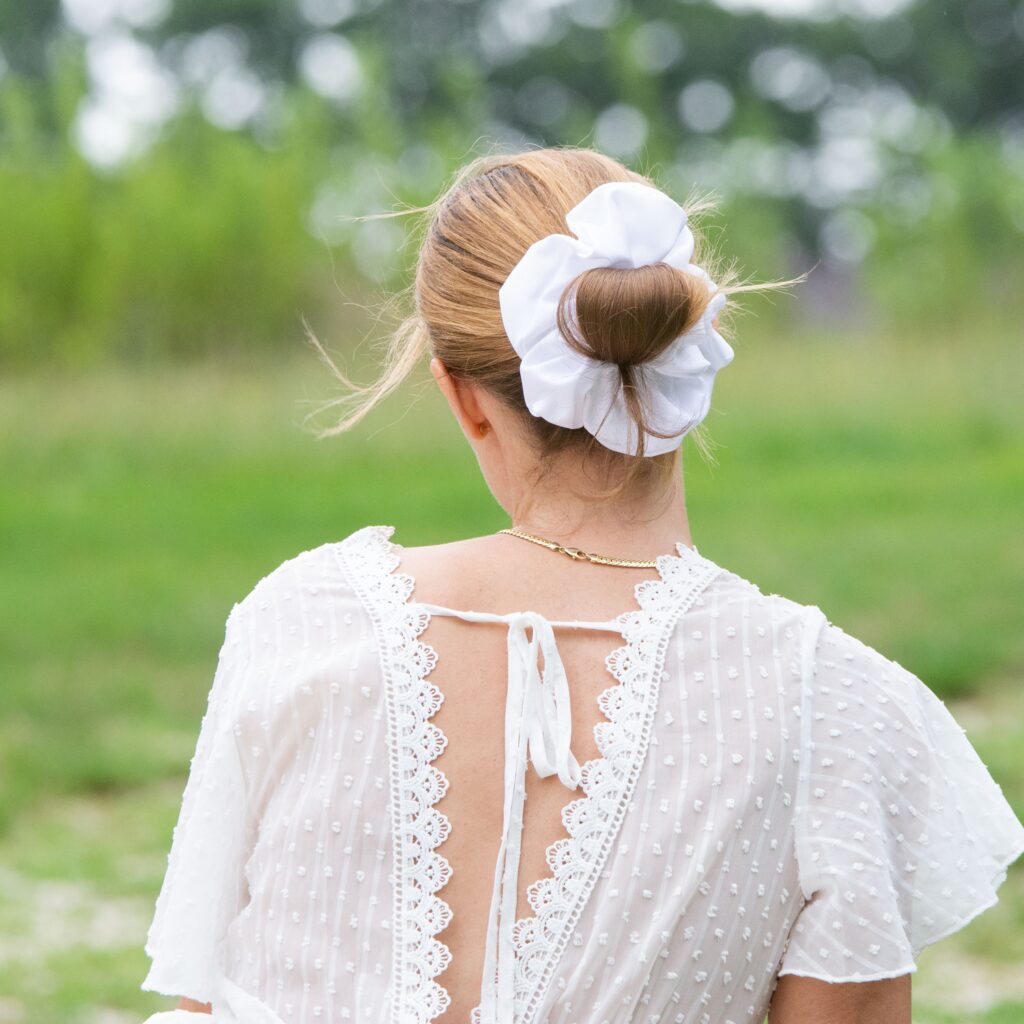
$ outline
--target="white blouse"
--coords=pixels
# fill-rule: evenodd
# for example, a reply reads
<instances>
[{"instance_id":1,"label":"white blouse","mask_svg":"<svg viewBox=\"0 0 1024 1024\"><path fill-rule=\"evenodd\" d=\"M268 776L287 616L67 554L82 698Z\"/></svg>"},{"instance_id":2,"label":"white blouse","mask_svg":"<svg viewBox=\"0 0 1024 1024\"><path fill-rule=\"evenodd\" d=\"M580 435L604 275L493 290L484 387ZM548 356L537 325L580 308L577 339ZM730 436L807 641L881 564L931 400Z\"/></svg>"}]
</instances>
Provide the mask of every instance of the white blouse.
<instances>
[{"instance_id":1,"label":"white blouse","mask_svg":"<svg viewBox=\"0 0 1024 1024\"><path fill-rule=\"evenodd\" d=\"M504 825L492 896L482 992L473 1020L485 1024L760 1024L779 975L798 974L833 982L887 978L914 971L916 954L992 905L1009 866L1024 850L1024 829L948 709L916 676L831 624L819 610L761 590L684 545L658 560L658 578L636 586L636 608L608 623L551 622L530 611L500 617L417 603L389 527L369 527L285 562L232 609L146 949L153 962L142 988L214 1004L214 1021L241 1024L324 1024L347 1021L428 1024L449 1005L441 976L452 954L438 937L452 918L443 891L453 869L443 854L451 823L439 807L449 781L433 763L448 741L432 720L444 697L429 680L436 653L419 638L434 614L508 623ZM610 686L598 698L604 718L593 731L601 755L579 766L569 748L570 694L555 635L570 628L613 630L624 642L607 660ZM529 886L530 915L514 920L526 761L581 793L563 812L566 834L547 849L550 875Z\"/></svg>"}]
</instances>

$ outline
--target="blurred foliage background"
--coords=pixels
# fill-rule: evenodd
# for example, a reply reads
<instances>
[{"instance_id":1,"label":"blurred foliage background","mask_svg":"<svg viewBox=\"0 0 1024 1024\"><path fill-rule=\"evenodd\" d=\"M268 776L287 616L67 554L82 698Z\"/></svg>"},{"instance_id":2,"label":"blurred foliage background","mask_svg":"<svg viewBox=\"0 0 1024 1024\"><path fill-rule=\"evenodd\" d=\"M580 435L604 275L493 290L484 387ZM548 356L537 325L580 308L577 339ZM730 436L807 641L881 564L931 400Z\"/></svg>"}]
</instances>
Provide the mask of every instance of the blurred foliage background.
<instances>
[{"instance_id":1,"label":"blurred foliage background","mask_svg":"<svg viewBox=\"0 0 1024 1024\"><path fill-rule=\"evenodd\" d=\"M721 207L705 224L711 244L755 280L811 273L793 295L751 299L736 326L737 360L721 377L709 426L719 451L717 465L684 448L693 535L702 552L773 591L822 606L833 620L912 669L949 702L1018 811L1024 811L1024 584L1024 403L1020 326L1024 311L1024 2L1016 0L5 0L0 0L0 1024L130 1024L166 1004L137 990L146 968L142 946L229 606L283 559L371 522L393 523L405 544L448 540L505 525L441 406L410 387L345 439L314 444L304 417L336 391L304 339L303 317L342 362L367 375L391 315L378 304L407 285L415 254L417 218L353 221L352 217L430 203L460 163L482 152L549 144L593 145L654 176L675 195L712 191ZM1024 1022L1024 876L1012 869L997 908L921 957L914 1018L925 1024Z\"/></svg>"},{"instance_id":2,"label":"blurred foliage background","mask_svg":"<svg viewBox=\"0 0 1024 1024\"><path fill-rule=\"evenodd\" d=\"M295 333L297 309L323 315L334 305L327 267L347 281L396 284L411 263L400 223L344 223L342 217L430 202L456 165L484 147L589 143L655 174L682 197L693 187L713 190L723 200L724 250L755 275L776 276L817 268L800 304L785 306L783 323L816 312L833 326L883 321L900 332L940 334L969 320L1014 322L1021 317L1024 216L1024 14L1011 0L912 3L896 0L765 0L766 11L697 0L502 0L457 2L365 0L115 0L6 0L0 7L0 224L0 361L4 366L196 353L281 344Z\"/></svg>"}]
</instances>

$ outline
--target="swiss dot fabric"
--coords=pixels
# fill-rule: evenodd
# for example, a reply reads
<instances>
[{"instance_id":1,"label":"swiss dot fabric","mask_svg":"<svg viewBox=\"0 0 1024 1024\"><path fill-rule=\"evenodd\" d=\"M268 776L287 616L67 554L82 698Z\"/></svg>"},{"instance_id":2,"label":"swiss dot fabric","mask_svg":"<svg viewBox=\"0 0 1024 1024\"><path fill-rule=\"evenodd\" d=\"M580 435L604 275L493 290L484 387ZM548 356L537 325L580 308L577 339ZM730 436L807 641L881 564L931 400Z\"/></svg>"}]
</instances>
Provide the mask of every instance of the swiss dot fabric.
<instances>
[{"instance_id":1,"label":"swiss dot fabric","mask_svg":"<svg viewBox=\"0 0 1024 1024\"><path fill-rule=\"evenodd\" d=\"M1021 852L1021 828L966 736L940 700L912 673L828 623L819 632L802 711L804 771L798 787L797 846L801 885L810 902L801 911L781 971L832 980L869 980L905 974L921 949L956 930L994 902L1008 862Z\"/></svg>"},{"instance_id":2,"label":"swiss dot fabric","mask_svg":"<svg viewBox=\"0 0 1024 1024\"><path fill-rule=\"evenodd\" d=\"M537 883L531 915L518 923L512 1017L518 1024L737 1024L763 1020L779 974L801 974L829 981L861 981L912 972L917 953L991 905L1009 864L1024 850L1024 829L947 708L917 677L830 623L818 609L770 594L681 544L637 590L637 605L619 619L624 645L611 660L595 737L602 755L584 764L582 789L566 817L567 836L549 848L550 877ZM143 988L211 1003L221 1024L429 1023L447 1009L444 885L455 869L445 858L447 778L434 763L448 741L432 721L445 696L429 681L437 653L420 638L432 614L417 601L389 527L369 527L289 561L261 581L231 613L146 948L153 962Z\"/></svg>"}]
</instances>

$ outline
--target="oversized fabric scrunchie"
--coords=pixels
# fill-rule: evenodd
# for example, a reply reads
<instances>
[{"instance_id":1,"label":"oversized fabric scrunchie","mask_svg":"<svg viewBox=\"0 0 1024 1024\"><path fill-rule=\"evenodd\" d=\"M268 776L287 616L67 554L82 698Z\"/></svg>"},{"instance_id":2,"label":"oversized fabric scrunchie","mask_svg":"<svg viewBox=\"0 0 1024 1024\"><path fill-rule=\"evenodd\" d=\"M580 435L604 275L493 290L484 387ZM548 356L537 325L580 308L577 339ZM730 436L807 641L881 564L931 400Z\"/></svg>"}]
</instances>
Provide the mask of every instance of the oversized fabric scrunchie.
<instances>
[{"instance_id":1,"label":"oversized fabric scrunchie","mask_svg":"<svg viewBox=\"0 0 1024 1024\"><path fill-rule=\"evenodd\" d=\"M637 425L628 412L618 365L585 355L572 347L557 328L558 306L567 287L581 274L593 268L634 268L664 262L714 285L705 271L690 262L695 246L684 209L663 192L641 182L611 182L598 186L566 215L567 226L577 237L553 233L531 245L499 290L501 316L509 340L521 359L520 372L526 406L533 415L566 428L583 427L608 449L632 455L638 450ZM667 438L648 432L643 436L643 455L652 457L674 450L686 433L702 421L708 412L715 373L734 359L733 350L712 324L726 303L725 294L716 293L696 326L673 341L659 356L636 367L650 427Z\"/></svg>"}]
</instances>

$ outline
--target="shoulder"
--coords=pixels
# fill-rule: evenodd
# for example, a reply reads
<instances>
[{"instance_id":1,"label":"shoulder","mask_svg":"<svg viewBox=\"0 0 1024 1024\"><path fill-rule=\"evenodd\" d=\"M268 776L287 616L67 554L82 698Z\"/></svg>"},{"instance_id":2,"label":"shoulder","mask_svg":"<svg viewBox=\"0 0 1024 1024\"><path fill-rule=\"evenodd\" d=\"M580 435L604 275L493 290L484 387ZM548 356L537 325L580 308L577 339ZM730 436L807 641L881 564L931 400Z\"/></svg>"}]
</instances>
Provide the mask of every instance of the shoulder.
<instances>
[{"instance_id":1,"label":"shoulder","mask_svg":"<svg viewBox=\"0 0 1024 1024\"><path fill-rule=\"evenodd\" d=\"M381 586L397 562L389 539L393 528L381 526L368 526L357 530L339 540L327 542L288 558L257 581L232 608L227 622L225 643L245 647L249 652L274 650L281 652L298 646L309 647L321 634L334 641L357 625L356 616L364 609L366 589Z\"/></svg>"},{"instance_id":2,"label":"shoulder","mask_svg":"<svg viewBox=\"0 0 1024 1024\"><path fill-rule=\"evenodd\" d=\"M338 553L340 541L306 550L288 558L258 580L232 610L232 618L244 618L259 617L259 613L267 611L281 612L287 604L296 609L309 598L313 598L344 586L344 576L340 567Z\"/></svg>"},{"instance_id":3,"label":"shoulder","mask_svg":"<svg viewBox=\"0 0 1024 1024\"><path fill-rule=\"evenodd\" d=\"M713 583L718 600L728 606L735 606L756 628L782 630L782 636L799 642L802 665L813 681L826 688L838 685L844 689L875 690L883 699L886 692L898 694L921 682L911 671L866 641L833 621L828 611L813 603L805 603L777 593L764 593L755 583L724 569Z\"/></svg>"},{"instance_id":4,"label":"shoulder","mask_svg":"<svg viewBox=\"0 0 1024 1024\"><path fill-rule=\"evenodd\" d=\"M866 742L871 749L901 747L910 742L909 737L928 732L929 724L948 719L948 713L939 697L909 668L825 618L816 634L806 677L807 700L819 731L827 722L829 737L862 745Z\"/></svg>"},{"instance_id":5,"label":"shoulder","mask_svg":"<svg viewBox=\"0 0 1024 1024\"><path fill-rule=\"evenodd\" d=\"M869 702L877 706L908 701L917 702L927 687L913 671L866 640L833 621L821 610L808 651L808 688L813 700L843 694L862 705Z\"/></svg>"},{"instance_id":6,"label":"shoulder","mask_svg":"<svg viewBox=\"0 0 1024 1024\"><path fill-rule=\"evenodd\" d=\"M743 654L764 667L774 663L779 686L790 695L794 724L799 720L805 746L841 752L844 763L862 766L869 760L875 767L912 764L939 733L948 738L957 727L939 697L911 670L849 630L835 623L821 607L774 593L763 593L755 583L725 570L713 581L703 605L713 613L728 609L728 633L734 631Z\"/></svg>"},{"instance_id":7,"label":"shoulder","mask_svg":"<svg viewBox=\"0 0 1024 1024\"><path fill-rule=\"evenodd\" d=\"M894 725L894 730L912 727L921 716L921 707L938 699L912 671L831 619L827 610L813 603L799 601L782 594L763 591L755 582L725 568L708 585L699 605L704 615L726 625L715 630L723 638L732 637L744 655L764 665L771 661L789 677L785 688L802 691L805 711L819 721L837 712L860 731L878 732L883 717Z\"/></svg>"},{"instance_id":8,"label":"shoulder","mask_svg":"<svg viewBox=\"0 0 1024 1024\"><path fill-rule=\"evenodd\" d=\"M329 542L293 555L258 580L231 610L226 623L217 676L211 694L226 706L258 705L320 678L331 667L340 663L355 664L375 651L371 616L356 580L369 578L365 565L376 550L380 561L386 551L388 528L366 527L338 541ZM387 567L381 560L380 574L386 575Z\"/></svg>"},{"instance_id":9,"label":"shoulder","mask_svg":"<svg viewBox=\"0 0 1024 1024\"><path fill-rule=\"evenodd\" d=\"M295 601L295 607L311 598L329 599L342 593L354 591L359 576L386 575L397 561L390 538L394 528L388 526L368 526L358 529L341 539L324 543L290 557L259 579L246 595L234 606L234 613L252 614L272 604Z\"/></svg>"},{"instance_id":10,"label":"shoulder","mask_svg":"<svg viewBox=\"0 0 1024 1024\"><path fill-rule=\"evenodd\" d=\"M843 678L851 676L868 677L897 683L904 682L911 673L898 662L827 618L823 618L815 643L815 669L817 673Z\"/></svg>"},{"instance_id":11,"label":"shoulder","mask_svg":"<svg viewBox=\"0 0 1024 1024\"><path fill-rule=\"evenodd\" d=\"M734 571L718 566L719 570L708 585L700 600L700 605L710 617L729 620L725 633L743 637L748 650L751 646L765 648L776 657L800 658L823 613L816 605L802 602L778 593L765 591L756 583Z\"/></svg>"}]
</instances>

